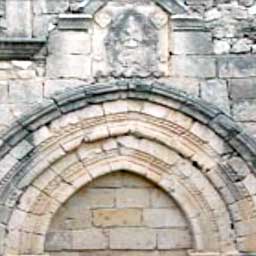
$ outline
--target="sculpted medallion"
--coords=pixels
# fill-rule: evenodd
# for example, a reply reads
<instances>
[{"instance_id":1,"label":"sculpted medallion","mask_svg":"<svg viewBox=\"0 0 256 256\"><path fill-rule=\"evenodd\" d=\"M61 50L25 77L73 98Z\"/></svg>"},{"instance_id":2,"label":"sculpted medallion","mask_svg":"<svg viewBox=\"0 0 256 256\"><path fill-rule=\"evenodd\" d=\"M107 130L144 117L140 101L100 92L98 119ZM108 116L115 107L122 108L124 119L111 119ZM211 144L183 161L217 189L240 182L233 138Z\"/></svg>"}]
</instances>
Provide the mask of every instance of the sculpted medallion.
<instances>
[{"instance_id":1,"label":"sculpted medallion","mask_svg":"<svg viewBox=\"0 0 256 256\"><path fill-rule=\"evenodd\" d=\"M93 69L95 76L105 76L124 77L128 78L133 77L139 77L143 78L151 76L159 77L168 75L168 15L162 9L151 2L145 1L140 3L126 0L121 2L112 1L95 15L95 25L93 33L93 46L94 60Z\"/></svg>"},{"instance_id":2,"label":"sculpted medallion","mask_svg":"<svg viewBox=\"0 0 256 256\"><path fill-rule=\"evenodd\" d=\"M105 40L105 44L108 62L111 68L111 73L115 76L119 76L123 75L126 77L138 76L145 77L155 73L155 74L159 73L157 66L157 58L158 60L157 52L158 36L156 32L156 29L151 21L146 17L144 15L133 10L128 10L118 16L111 25L110 31Z\"/></svg>"}]
</instances>

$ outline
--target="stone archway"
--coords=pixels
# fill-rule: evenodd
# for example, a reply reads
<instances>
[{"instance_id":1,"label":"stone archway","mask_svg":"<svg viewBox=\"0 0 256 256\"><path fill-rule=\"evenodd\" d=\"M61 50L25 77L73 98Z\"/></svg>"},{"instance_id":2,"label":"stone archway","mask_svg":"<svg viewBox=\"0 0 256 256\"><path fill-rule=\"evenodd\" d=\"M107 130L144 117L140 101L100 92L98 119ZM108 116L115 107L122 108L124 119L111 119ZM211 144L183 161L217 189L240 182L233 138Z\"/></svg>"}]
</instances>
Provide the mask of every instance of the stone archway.
<instances>
[{"instance_id":1,"label":"stone archway","mask_svg":"<svg viewBox=\"0 0 256 256\"><path fill-rule=\"evenodd\" d=\"M40 107L31 114L18 121L2 139L1 154L2 179L0 188L2 209L6 214L1 215L1 223L4 223L2 245L5 255L36 255L45 254L45 243L46 235L53 217L63 204L82 187L99 176L122 170L126 170L140 175L154 182L174 199L181 209L190 227L193 243L190 255L237 255L241 252L249 252L255 250L255 156L256 146L231 120L218 110L202 102L191 98L169 87L158 84L148 84L134 81L130 83L122 82L107 85L97 84L89 88L81 88L66 95L57 96L53 99L55 103Z\"/></svg>"}]
</instances>

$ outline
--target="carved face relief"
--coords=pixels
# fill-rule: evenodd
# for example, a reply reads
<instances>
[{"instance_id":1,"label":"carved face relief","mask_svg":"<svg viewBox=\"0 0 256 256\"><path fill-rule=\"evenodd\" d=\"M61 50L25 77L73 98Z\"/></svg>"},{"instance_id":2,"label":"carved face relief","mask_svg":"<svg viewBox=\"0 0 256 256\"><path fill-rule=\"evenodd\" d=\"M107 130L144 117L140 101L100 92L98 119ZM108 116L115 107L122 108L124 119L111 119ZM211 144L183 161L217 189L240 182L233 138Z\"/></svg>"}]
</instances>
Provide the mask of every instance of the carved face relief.
<instances>
[{"instance_id":1,"label":"carved face relief","mask_svg":"<svg viewBox=\"0 0 256 256\"><path fill-rule=\"evenodd\" d=\"M122 76L129 77L134 76L141 77L145 77L157 72L157 53L158 35L154 26L150 19L142 14L133 10L128 10L121 14L112 22L109 33L105 39L105 44L108 62L111 68L111 73L116 76Z\"/></svg>"}]
</instances>

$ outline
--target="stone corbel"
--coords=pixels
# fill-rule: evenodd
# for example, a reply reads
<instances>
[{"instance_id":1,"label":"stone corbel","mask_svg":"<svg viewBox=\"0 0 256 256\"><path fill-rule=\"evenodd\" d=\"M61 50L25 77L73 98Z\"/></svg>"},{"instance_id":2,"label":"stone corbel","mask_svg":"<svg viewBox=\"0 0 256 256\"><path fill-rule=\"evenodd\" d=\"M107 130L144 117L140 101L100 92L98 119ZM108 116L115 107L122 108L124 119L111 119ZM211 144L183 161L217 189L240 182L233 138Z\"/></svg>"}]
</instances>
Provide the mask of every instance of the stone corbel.
<instances>
[{"instance_id":1,"label":"stone corbel","mask_svg":"<svg viewBox=\"0 0 256 256\"><path fill-rule=\"evenodd\" d=\"M17 59L32 59L35 54L38 53L43 46L46 42L46 39L42 38L41 39L29 38L0 38L0 60Z\"/></svg>"}]
</instances>

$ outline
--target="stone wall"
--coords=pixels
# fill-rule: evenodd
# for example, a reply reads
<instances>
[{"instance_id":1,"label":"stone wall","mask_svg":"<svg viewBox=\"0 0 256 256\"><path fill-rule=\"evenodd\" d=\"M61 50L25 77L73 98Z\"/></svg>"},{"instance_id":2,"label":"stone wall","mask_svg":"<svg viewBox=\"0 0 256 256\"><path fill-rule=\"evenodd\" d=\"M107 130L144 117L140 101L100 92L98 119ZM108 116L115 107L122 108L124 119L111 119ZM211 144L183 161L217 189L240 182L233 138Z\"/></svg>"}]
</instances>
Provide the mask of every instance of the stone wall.
<instances>
[{"instance_id":1,"label":"stone wall","mask_svg":"<svg viewBox=\"0 0 256 256\"><path fill-rule=\"evenodd\" d=\"M243 129L256 138L256 4L254 0L50 0L4 0L0 6L0 228L0 256L31 255L106 256L111 255L148 256L228 256L253 255L256 250L256 194L255 187L256 146L253 139L245 134ZM156 186L136 176L125 174L119 170L126 170L152 181Z\"/></svg>"},{"instance_id":2,"label":"stone wall","mask_svg":"<svg viewBox=\"0 0 256 256\"><path fill-rule=\"evenodd\" d=\"M58 212L53 219L46 238L46 251L51 251L50 255L58 256L58 252L62 255L63 251L75 252L84 251L82 255L110 255L115 254L119 255L120 251L131 250L130 254L126 251L125 255L134 255L136 252L143 256L148 254L169 256L174 255L185 255L185 249L192 249L189 227L182 212L173 200L160 189L149 182L135 175L124 172L121 172L101 177L82 189L67 201ZM99 254L102 249L106 251Z\"/></svg>"},{"instance_id":3,"label":"stone wall","mask_svg":"<svg viewBox=\"0 0 256 256\"><path fill-rule=\"evenodd\" d=\"M168 19L170 23L168 37L169 66L168 75L158 79L188 93L214 104L230 115L249 132L256 137L255 118L256 91L255 87L256 67L255 55L256 43L255 31L256 17L256 6L253 1L196 1L188 0L183 4L191 9L185 16L190 20L195 17L201 22L183 22L180 27L180 20L175 20L175 15ZM57 1L49 0L35 1L22 1L20 9L15 1L8 1L5 10L5 27L2 31L3 38L19 36L30 38L48 38L46 44L35 56L33 60L25 61L16 60L0 61L0 108L2 115L0 123L1 130L5 130L12 121L28 110L36 103L49 100L51 94L57 91L73 88L79 85L92 83L95 81L110 80L114 77L95 76L93 69L93 62L96 57L93 47L95 43L95 20L90 18L90 13L94 13L100 1L95 2L79 13L70 14L74 5L67 0ZM14 26L7 21L16 15L22 21L19 26ZM155 76L147 79L156 80ZM30 24L26 19L32 20ZM86 13L85 18L82 13ZM98 23L100 18L96 18Z\"/></svg>"}]
</instances>

